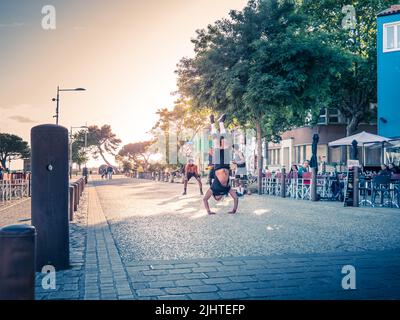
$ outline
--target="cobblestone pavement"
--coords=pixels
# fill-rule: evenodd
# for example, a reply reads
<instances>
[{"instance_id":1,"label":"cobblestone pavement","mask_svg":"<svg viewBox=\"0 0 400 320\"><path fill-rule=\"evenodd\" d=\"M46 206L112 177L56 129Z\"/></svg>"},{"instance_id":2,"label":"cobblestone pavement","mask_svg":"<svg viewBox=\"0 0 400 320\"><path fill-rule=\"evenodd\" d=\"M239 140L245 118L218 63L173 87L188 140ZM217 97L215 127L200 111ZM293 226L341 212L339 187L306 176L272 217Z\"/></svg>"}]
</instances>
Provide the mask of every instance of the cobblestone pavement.
<instances>
[{"instance_id":1,"label":"cobblestone pavement","mask_svg":"<svg viewBox=\"0 0 400 320\"><path fill-rule=\"evenodd\" d=\"M45 275L41 273L36 273L36 286L35 291L37 300L76 300L84 298L85 290L85 264L86 242L87 229L88 209L88 194L87 189L84 192L79 205L78 211L74 213L74 221L70 223L70 261L71 267L66 270L56 272L56 289L43 289L42 284Z\"/></svg>"},{"instance_id":2,"label":"cobblestone pavement","mask_svg":"<svg viewBox=\"0 0 400 320\"><path fill-rule=\"evenodd\" d=\"M99 235L102 243L101 256L105 256L106 274L115 266L122 280L128 277L131 293L126 286L127 299L285 299L400 299L400 252L397 232L399 225L399 210L343 208L335 203L314 203L253 196L242 201L240 213L235 216L225 214L230 204L228 200L218 207L218 216L209 217L202 210L195 184L189 187L189 197L176 196L181 190L180 185L123 179L119 180L95 182L101 205L95 210L108 218L108 227L101 219ZM342 289L342 269L347 264L356 268L357 290L346 291ZM111 294L113 298L118 287L116 279L109 275L108 283L113 285ZM94 286L103 287L98 277ZM101 262L93 260L98 269ZM115 247L119 252L122 260L115 253ZM120 269L121 261L125 273ZM124 299L122 293L118 298Z\"/></svg>"}]
</instances>

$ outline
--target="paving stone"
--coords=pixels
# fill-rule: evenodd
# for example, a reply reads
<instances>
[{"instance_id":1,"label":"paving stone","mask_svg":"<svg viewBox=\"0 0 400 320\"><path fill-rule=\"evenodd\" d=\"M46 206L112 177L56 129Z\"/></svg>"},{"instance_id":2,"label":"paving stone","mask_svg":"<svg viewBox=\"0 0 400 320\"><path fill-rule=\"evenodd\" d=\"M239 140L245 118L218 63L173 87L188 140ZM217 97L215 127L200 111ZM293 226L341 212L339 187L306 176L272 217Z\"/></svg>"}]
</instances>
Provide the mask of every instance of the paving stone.
<instances>
[{"instance_id":1,"label":"paving stone","mask_svg":"<svg viewBox=\"0 0 400 320\"><path fill-rule=\"evenodd\" d=\"M207 279L207 276L203 273L190 273L188 274L183 274L184 278L189 279Z\"/></svg>"},{"instance_id":2,"label":"paving stone","mask_svg":"<svg viewBox=\"0 0 400 320\"><path fill-rule=\"evenodd\" d=\"M158 299L161 300L189 300L189 298L187 296L183 295L166 295L162 296L159 296Z\"/></svg>"},{"instance_id":3,"label":"paving stone","mask_svg":"<svg viewBox=\"0 0 400 320\"><path fill-rule=\"evenodd\" d=\"M227 300L244 299L248 297L248 294L244 291L222 291L218 292L218 296L219 295L221 299Z\"/></svg>"},{"instance_id":4,"label":"paving stone","mask_svg":"<svg viewBox=\"0 0 400 320\"><path fill-rule=\"evenodd\" d=\"M192 272L196 273L200 273L213 272L217 271L217 269L213 267L197 267L199 268L194 268L193 267Z\"/></svg>"},{"instance_id":5,"label":"paving stone","mask_svg":"<svg viewBox=\"0 0 400 320\"><path fill-rule=\"evenodd\" d=\"M139 297L150 296L160 296L165 295L165 291L164 291L160 289L140 289L136 291Z\"/></svg>"},{"instance_id":6,"label":"paving stone","mask_svg":"<svg viewBox=\"0 0 400 320\"><path fill-rule=\"evenodd\" d=\"M177 269L173 269L169 271L169 274L184 274L192 272L192 269L188 268L182 268Z\"/></svg>"},{"instance_id":7,"label":"paving stone","mask_svg":"<svg viewBox=\"0 0 400 320\"><path fill-rule=\"evenodd\" d=\"M150 288L163 288L170 287L174 285L174 282L172 281L153 281L155 282L150 282Z\"/></svg>"},{"instance_id":8,"label":"paving stone","mask_svg":"<svg viewBox=\"0 0 400 320\"><path fill-rule=\"evenodd\" d=\"M245 284L241 283L222 283L217 285L219 289L220 289L223 291L229 291L240 290L247 289L247 287Z\"/></svg>"},{"instance_id":9,"label":"paving stone","mask_svg":"<svg viewBox=\"0 0 400 320\"><path fill-rule=\"evenodd\" d=\"M247 282L256 281L258 280L254 277L248 276L232 276L234 277L229 277L232 282Z\"/></svg>"},{"instance_id":10,"label":"paving stone","mask_svg":"<svg viewBox=\"0 0 400 320\"><path fill-rule=\"evenodd\" d=\"M203 284L200 280L196 279L188 279L186 280L178 280L175 282L176 286L192 286L201 285Z\"/></svg>"},{"instance_id":11,"label":"paving stone","mask_svg":"<svg viewBox=\"0 0 400 320\"><path fill-rule=\"evenodd\" d=\"M220 299L219 295L218 294L213 292L208 292L210 293L197 293L189 294L190 299L195 300L216 300Z\"/></svg>"},{"instance_id":12,"label":"paving stone","mask_svg":"<svg viewBox=\"0 0 400 320\"><path fill-rule=\"evenodd\" d=\"M204 279L203 282L206 284L218 284L229 283L232 281L228 278L212 278L208 279Z\"/></svg>"},{"instance_id":13,"label":"paving stone","mask_svg":"<svg viewBox=\"0 0 400 320\"><path fill-rule=\"evenodd\" d=\"M218 287L214 285L201 285L197 286L190 286L191 291L194 293L214 292L218 291Z\"/></svg>"},{"instance_id":14,"label":"paving stone","mask_svg":"<svg viewBox=\"0 0 400 320\"><path fill-rule=\"evenodd\" d=\"M165 291L169 294L185 294L190 293L192 292L190 288L188 287L172 287L170 288L165 288Z\"/></svg>"}]
</instances>

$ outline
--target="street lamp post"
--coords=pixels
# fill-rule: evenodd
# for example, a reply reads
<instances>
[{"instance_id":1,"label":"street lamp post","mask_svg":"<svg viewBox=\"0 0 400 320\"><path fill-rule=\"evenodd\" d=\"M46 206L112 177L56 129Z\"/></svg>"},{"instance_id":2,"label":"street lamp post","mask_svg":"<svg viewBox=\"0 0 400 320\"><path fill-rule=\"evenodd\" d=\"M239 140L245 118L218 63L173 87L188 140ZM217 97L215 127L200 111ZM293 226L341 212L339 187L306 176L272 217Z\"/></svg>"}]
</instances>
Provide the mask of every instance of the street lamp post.
<instances>
[{"instance_id":1,"label":"street lamp post","mask_svg":"<svg viewBox=\"0 0 400 320\"><path fill-rule=\"evenodd\" d=\"M57 97L52 99L52 101L56 102L56 114L52 117L56 118L56 123L58 126L59 122L59 106L60 96L60 92L73 91L86 91L86 89L84 88L66 89L60 89L59 85L57 88Z\"/></svg>"}]
</instances>

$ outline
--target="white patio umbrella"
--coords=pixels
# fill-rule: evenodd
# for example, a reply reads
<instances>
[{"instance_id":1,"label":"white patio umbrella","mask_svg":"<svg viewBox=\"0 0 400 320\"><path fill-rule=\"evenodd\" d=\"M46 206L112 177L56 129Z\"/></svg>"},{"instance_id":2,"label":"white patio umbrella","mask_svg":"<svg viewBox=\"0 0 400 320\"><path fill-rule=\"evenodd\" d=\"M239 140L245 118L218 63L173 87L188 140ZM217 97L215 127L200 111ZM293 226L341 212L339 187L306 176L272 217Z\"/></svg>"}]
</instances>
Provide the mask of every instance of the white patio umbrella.
<instances>
[{"instance_id":1,"label":"white patio umbrella","mask_svg":"<svg viewBox=\"0 0 400 320\"><path fill-rule=\"evenodd\" d=\"M369 133L368 133L364 131L360 133L347 137L328 143L330 147L349 146L351 146L353 141L355 140L357 141L359 145L364 144L381 142L387 142L391 139L377 135Z\"/></svg>"},{"instance_id":2,"label":"white patio umbrella","mask_svg":"<svg viewBox=\"0 0 400 320\"><path fill-rule=\"evenodd\" d=\"M363 146L363 163L365 163L365 146L369 144L380 143L382 144L382 149L383 147L383 143L386 142L390 141L390 139L385 137L369 133L368 133L364 131L363 132L347 137L328 143L329 147L351 146L353 141L355 140L359 143L358 144Z\"/></svg>"}]
</instances>

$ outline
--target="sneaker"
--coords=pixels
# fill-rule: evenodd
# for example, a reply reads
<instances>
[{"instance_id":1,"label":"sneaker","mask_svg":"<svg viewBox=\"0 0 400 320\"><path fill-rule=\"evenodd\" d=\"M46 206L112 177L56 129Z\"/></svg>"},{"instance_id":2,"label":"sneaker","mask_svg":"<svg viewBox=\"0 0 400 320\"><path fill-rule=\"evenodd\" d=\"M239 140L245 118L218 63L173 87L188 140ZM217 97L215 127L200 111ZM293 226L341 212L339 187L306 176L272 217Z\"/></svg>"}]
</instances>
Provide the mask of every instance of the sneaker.
<instances>
[{"instance_id":1,"label":"sneaker","mask_svg":"<svg viewBox=\"0 0 400 320\"><path fill-rule=\"evenodd\" d=\"M218 120L218 122L225 122L226 120L226 116L227 118L226 114L225 114L221 115L221 116Z\"/></svg>"},{"instance_id":2,"label":"sneaker","mask_svg":"<svg viewBox=\"0 0 400 320\"><path fill-rule=\"evenodd\" d=\"M187 195L186 191L184 191L182 195L185 196L183 195Z\"/></svg>"},{"instance_id":3,"label":"sneaker","mask_svg":"<svg viewBox=\"0 0 400 320\"><path fill-rule=\"evenodd\" d=\"M211 115L210 116L210 120L211 124L214 124L215 122L215 118L213 114Z\"/></svg>"}]
</instances>

